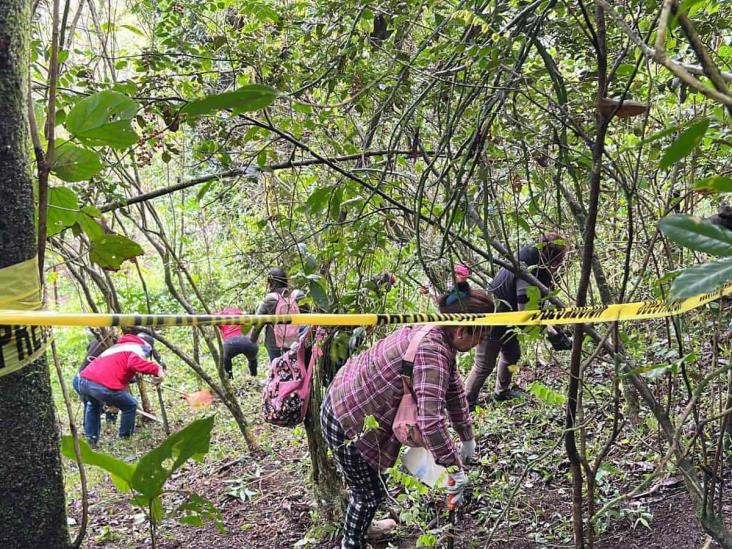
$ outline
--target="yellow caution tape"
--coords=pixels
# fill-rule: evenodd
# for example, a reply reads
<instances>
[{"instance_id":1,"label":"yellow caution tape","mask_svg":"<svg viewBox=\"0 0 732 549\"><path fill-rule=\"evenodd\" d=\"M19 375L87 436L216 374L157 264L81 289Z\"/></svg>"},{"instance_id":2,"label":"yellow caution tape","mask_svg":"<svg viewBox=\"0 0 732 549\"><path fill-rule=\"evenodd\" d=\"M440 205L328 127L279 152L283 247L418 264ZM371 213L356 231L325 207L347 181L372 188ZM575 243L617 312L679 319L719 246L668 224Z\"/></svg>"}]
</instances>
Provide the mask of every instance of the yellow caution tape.
<instances>
[{"instance_id":1,"label":"yellow caution tape","mask_svg":"<svg viewBox=\"0 0 732 549\"><path fill-rule=\"evenodd\" d=\"M87 326L94 327L117 326L142 326L151 327L286 324L332 326L362 326L427 323L445 325L526 326L608 322L651 319L679 315L717 299L732 292L732 283L718 290L677 301L658 300L601 306L484 314L407 313L403 314L318 314L264 315L160 315L69 313L60 312L0 310L0 325L55 326Z\"/></svg>"},{"instance_id":2,"label":"yellow caution tape","mask_svg":"<svg viewBox=\"0 0 732 549\"><path fill-rule=\"evenodd\" d=\"M0 377L16 371L33 362L44 354L50 341L49 331L38 327L42 325L25 322L1 322L0 327ZM16 312L25 314L41 308L41 290L39 280L37 257L29 260L0 269L0 307L18 309L22 309Z\"/></svg>"}]
</instances>

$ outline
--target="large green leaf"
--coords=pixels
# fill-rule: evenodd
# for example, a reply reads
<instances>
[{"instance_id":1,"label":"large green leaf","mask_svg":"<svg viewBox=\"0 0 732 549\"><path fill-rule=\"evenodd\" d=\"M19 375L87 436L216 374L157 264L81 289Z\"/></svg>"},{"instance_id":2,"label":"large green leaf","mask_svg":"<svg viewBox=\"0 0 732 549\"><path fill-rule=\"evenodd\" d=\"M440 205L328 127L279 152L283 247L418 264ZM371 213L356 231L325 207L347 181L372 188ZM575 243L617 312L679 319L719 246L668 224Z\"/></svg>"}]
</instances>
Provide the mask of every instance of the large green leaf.
<instances>
[{"instance_id":1,"label":"large green leaf","mask_svg":"<svg viewBox=\"0 0 732 549\"><path fill-rule=\"evenodd\" d=\"M73 190L65 187L49 187L48 192L47 221L47 236L53 236L76 223L80 212L77 197Z\"/></svg>"},{"instance_id":2,"label":"large green leaf","mask_svg":"<svg viewBox=\"0 0 732 549\"><path fill-rule=\"evenodd\" d=\"M694 190L704 192L723 193L732 192L732 178L720 175L715 175L693 183Z\"/></svg>"},{"instance_id":3,"label":"large green leaf","mask_svg":"<svg viewBox=\"0 0 732 549\"><path fill-rule=\"evenodd\" d=\"M315 304L320 308L326 310L330 307L330 301L324 288L315 280L308 280L309 288L309 292Z\"/></svg>"},{"instance_id":4,"label":"large green leaf","mask_svg":"<svg viewBox=\"0 0 732 549\"><path fill-rule=\"evenodd\" d=\"M691 267L683 271L674 281L671 287L671 297L675 299L681 299L716 290L732 279L732 258L724 258L724 259Z\"/></svg>"},{"instance_id":5,"label":"large green leaf","mask_svg":"<svg viewBox=\"0 0 732 549\"><path fill-rule=\"evenodd\" d=\"M104 234L91 240L90 259L95 263L108 270L118 270L124 261L144 254L143 249L137 243L122 235L114 234Z\"/></svg>"},{"instance_id":6,"label":"large green leaf","mask_svg":"<svg viewBox=\"0 0 732 549\"><path fill-rule=\"evenodd\" d=\"M56 144L55 156L51 168L51 172L59 178L68 182L84 181L89 179L98 173L102 169L102 165L99 155L95 152L72 144L68 142L62 142Z\"/></svg>"},{"instance_id":7,"label":"large green leaf","mask_svg":"<svg viewBox=\"0 0 732 549\"><path fill-rule=\"evenodd\" d=\"M81 439L79 440L81 460L85 464L99 467L110 473L115 486L122 491L128 491L130 488L135 466L120 460L110 455L94 451L91 448L85 440ZM63 436L61 442L61 450L63 455L70 459L76 460L74 449L73 437L69 436Z\"/></svg>"},{"instance_id":8,"label":"large green leaf","mask_svg":"<svg viewBox=\"0 0 732 549\"><path fill-rule=\"evenodd\" d=\"M138 142L138 136L131 126L131 122L137 113L138 107L137 103L125 95L118 92L108 90L96 93L77 102L67 116L65 124L67 130L82 143L91 146L110 146L116 148L126 148Z\"/></svg>"},{"instance_id":9,"label":"large green leaf","mask_svg":"<svg viewBox=\"0 0 732 549\"><path fill-rule=\"evenodd\" d=\"M208 452L214 416L209 417L194 421L182 430L171 435L159 446L146 454L139 460L131 481L131 486L144 496L151 499L157 497L161 492L165 482L171 474L189 459L200 459Z\"/></svg>"},{"instance_id":10,"label":"large green leaf","mask_svg":"<svg viewBox=\"0 0 732 549\"><path fill-rule=\"evenodd\" d=\"M666 149L660 161L660 168L666 168L690 154L699 144L706 133L709 126L709 119L704 118L689 127L676 138Z\"/></svg>"},{"instance_id":11,"label":"large green leaf","mask_svg":"<svg viewBox=\"0 0 732 549\"><path fill-rule=\"evenodd\" d=\"M249 112L261 109L272 104L277 95L276 90L266 85L255 84L241 87L236 91L207 96L201 99L192 101L182 108L181 112L193 116L199 116L209 114L216 111L230 109L235 113Z\"/></svg>"},{"instance_id":12,"label":"large green leaf","mask_svg":"<svg viewBox=\"0 0 732 549\"><path fill-rule=\"evenodd\" d=\"M659 227L668 238L685 247L697 251L719 256L732 256L732 231L699 217L682 214L678 214L660 220Z\"/></svg>"}]
</instances>

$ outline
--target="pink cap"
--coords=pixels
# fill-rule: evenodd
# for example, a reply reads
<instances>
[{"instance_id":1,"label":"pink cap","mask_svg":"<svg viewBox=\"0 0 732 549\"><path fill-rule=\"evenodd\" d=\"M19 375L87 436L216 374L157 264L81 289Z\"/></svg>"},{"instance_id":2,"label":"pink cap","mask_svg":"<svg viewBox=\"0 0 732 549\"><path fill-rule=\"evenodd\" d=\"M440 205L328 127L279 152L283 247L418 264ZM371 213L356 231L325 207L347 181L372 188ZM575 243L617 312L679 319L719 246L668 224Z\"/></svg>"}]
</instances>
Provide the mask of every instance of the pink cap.
<instances>
[{"instance_id":1,"label":"pink cap","mask_svg":"<svg viewBox=\"0 0 732 549\"><path fill-rule=\"evenodd\" d=\"M463 264L457 264L454 268L454 273L458 282L464 282L472 273L470 268Z\"/></svg>"}]
</instances>

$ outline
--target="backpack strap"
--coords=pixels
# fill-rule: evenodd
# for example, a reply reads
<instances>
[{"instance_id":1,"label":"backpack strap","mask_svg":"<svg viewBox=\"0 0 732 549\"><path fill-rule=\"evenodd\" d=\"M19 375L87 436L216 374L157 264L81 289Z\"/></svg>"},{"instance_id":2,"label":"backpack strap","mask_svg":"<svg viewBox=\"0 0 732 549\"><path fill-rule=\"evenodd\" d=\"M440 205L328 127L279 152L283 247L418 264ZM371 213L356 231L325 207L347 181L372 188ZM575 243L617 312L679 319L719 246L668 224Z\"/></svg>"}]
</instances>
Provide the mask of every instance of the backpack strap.
<instances>
[{"instance_id":1,"label":"backpack strap","mask_svg":"<svg viewBox=\"0 0 732 549\"><path fill-rule=\"evenodd\" d=\"M413 329L410 339L409 345L403 357L402 361L401 372L400 372L405 389L412 390L411 381L413 372L414 362L419 347L426 336L435 326L429 325L424 325L417 329Z\"/></svg>"}]
</instances>

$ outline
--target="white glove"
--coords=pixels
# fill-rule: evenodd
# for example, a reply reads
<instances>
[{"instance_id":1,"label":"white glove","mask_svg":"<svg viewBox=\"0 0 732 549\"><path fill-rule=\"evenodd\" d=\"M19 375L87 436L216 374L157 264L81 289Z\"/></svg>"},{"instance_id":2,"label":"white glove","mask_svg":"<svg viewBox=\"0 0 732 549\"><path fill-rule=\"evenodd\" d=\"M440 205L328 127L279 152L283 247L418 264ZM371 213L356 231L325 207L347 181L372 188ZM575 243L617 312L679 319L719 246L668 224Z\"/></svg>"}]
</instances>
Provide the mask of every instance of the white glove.
<instances>
[{"instance_id":1,"label":"white glove","mask_svg":"<svg viewBox=\"0 0 732 549\"><path fill-rule=\"evenodd\" d=\"M475 439L469 439L471 440L461 442L460 455L463 464L468 463L473 460L474 454L475 456L476 443Z\"/></svg>"},{"instance_id":2,"label":"white glove","mask_svg":"<svg viewBox=\"0 0 732 549\"><path fill-rule=\"evenodd\" d=\"M447 491L449 495L449 500L450 504L457 506L461 505L463 502L463 493L467 483L467 478L464 471L460 470L453 473L448 473L448 486Z\"/></svg>"}]
</instances>

